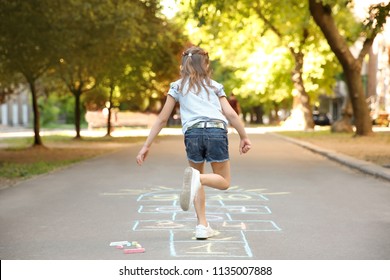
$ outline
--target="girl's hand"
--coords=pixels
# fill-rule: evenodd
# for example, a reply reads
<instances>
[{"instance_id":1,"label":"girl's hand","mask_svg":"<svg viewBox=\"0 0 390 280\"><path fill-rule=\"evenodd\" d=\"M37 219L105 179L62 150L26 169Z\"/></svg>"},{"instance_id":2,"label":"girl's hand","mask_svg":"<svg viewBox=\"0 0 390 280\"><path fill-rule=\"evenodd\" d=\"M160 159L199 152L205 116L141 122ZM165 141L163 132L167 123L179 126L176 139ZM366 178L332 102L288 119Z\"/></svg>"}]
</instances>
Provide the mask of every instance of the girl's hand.
<instances>
[{"instance_id":1,"label":"girl's hand","mask_svg":"<svg viewBox=\"0 0 390 280\"><path fill-rule=\"evenodd\" d=\"M143 146L139 152L136 158L137 164L141 166L145 160L148 154L149 150L149 148L145 146Z\"/></svg>"},{"instance_id":2,"label":"girl's hand","mask_svg":"<svg viewBox=\"0 0 390 280\"><path fill-rule=\"evenodd\" d=\"M251 148L251 141L247 138L243 138L245 139L241 139L240 144L239 150L240 154L247 153Z\"/></svg>"}]
</instances>

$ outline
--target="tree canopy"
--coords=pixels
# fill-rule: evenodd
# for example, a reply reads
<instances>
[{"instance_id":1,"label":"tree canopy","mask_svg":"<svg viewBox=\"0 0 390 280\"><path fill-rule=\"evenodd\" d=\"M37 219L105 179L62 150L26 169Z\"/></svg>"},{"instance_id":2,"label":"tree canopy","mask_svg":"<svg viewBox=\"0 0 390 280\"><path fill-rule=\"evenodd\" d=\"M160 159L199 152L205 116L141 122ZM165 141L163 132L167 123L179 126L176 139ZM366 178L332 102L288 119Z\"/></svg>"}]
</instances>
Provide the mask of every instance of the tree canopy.
<instances>
[{"instance_id":1,"label":"tree canopy","mask_svg":"<svg viewBox=\"0 0 390 280\"><path fill-rule=\"evenodd\" d=\"M334 56L322 36L318 36L321 32L311 19L307 3L300 1L260 1L207 0L209 1L195 1L189 5L192 10L187 16L187 21L192 25L189 29L189 37L196 44L204 45L224 65L235 70L234 74L241 83L236 85L234 90L240 97L241 101L246 101L248 105L267 104L277 104L283 101L291 100L294 95L301 105L301 110L305 112L305 126L312 127L312 120L310 98L316 99L319 94L330 94L335 81L335 73L339 68ZM191 32L195 29L202 32ZM287 103L292 104L292 100Z\"/></svg>"},{"instance_id":2,"label":"tree canopy","mask_svg":"<svg viewBox=\"0 0 390 280\"><path fill-rule=\"evenodd\" d=\"M36 145L41 145L39 134L39 112L37 104L38 93L35 84L41 76L59 77L75 98L76 133L80 136L80 95L98 86L116 87L121 88L120 94L124 100L138 103L139 99L161 98L168 87L168 80L178 73L175 57L181 50L182 35L178 35L178 29L161 14L159 0L116 0L102 1L94 0L86 2L79 0L34 0L30 1L12 0L3 0L0 6L0 51L2 72L23 75L31 88L35 119L34 126ZM146 109L141 105L138 109Z\"/></svg>"},{"instance_id":3,"label":"tree canopy","mask_svg":"<svg viewBox=\"0 0 390 280\"><path fill-rule=\"evenodd\" d=\"M389 15L388 4L382 3L371 6L370 12L365 20L359 19L351 12L355 1L327 0L320 1L316 0L305 1L287 0L280 1L266 0L251 1L247 0L195 0L182 3L183 11L190 10L186 18L188 33L190 40L211 50L220 63L231 69L235 69L234 74L241 83L234 90L239 94L242 100L251 94L250 103L260 101L264 103L285 100L292 97L302 104L307 128L311 113L311 107L320 94L332 93L336 81L340 76L345 76L351 93L360 89L354 89L348 81L353 80L357 83L361 83L360 72L354 78L350 78L353 69L344 66L339 53L350 53L349 48L359 40L366 38L361 54L360 61L365 57L377 33L381 31ZM358 135L369 134L371 129L369 125L370 119L362 95L354 106L354 119ZM334 27L327 33L323 31L329 28L330 22L321 25L313 11L313 6L322 6L324 13L332 17ZM343 41L345 46L338 51L334 46Z\"/></svg>"}]
</instances>

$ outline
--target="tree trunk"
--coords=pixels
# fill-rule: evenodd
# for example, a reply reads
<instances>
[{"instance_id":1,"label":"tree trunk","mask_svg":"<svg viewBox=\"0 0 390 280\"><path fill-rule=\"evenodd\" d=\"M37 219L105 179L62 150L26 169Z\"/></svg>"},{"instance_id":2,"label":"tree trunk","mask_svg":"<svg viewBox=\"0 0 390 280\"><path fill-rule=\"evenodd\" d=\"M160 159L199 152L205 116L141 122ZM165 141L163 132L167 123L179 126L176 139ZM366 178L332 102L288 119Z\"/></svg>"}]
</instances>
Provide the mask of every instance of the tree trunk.
<instances>
[{"instance_id":1,"label":"tree trunk","mask_svg":"<svg viewBox=\"0 0 390 280\"><path fill-rule=\"evenodd\" d=\"M305 89L303 80L302 75L304 59L304 55L302 51L296 52L290 47L290 52L294 58L295 64L294 70L292 71L291 78L293 82L294 86L293 94L293 106L292 111L290 117L286 120L285 125L295 127L303 127L304 130L309 130L314 128L314 124L311 105L310 102L310 98Z\"/></svg>"},{"instance_id":2,"label":"tree trunk","mask_svg":"<svg viewBox=\"0 0 390 280\"><path fill-rule=\"evenodd\" d=\"M109 105L108 110L107 127L107 131L106 135L107 137L111 136L111 132L112 128L111 124L112 110L112 102L114 89L114 85L110 85Z\"/></svg>"},{"instance_id":3,"label":"tree trunk","mask_svg":"<svg viewBox=\"0 0 390 280\"><path fill-rule=\"evenodd\" d=\"M323 5L321 1L317 2L317 0L309 0L310 11L315 21L322 31L329 45L341 64L345 75L348 89L348 93L351 101L356 129L356 135L362 136L372 134L372 125L369 113L368 105L366 103L361 77L361 70L363 58L368 52L372 44L373 39L368 39L364 42L363 47L357 59L354 58L346 42L339 32L332 16L330 7Z\"/></svg>"},{"instance_id":4,"label":"tree trunk","mask_svg":"<svg viewBox=\"0 0 390 280\"><path fill-rule=\"evenodd\" d=\"M253 107L254 113L256 117L256 124L263 124L263 114L264 114L262 105L258 105Z\"/></svg>"},{"instance_id":5,"label":"tree trunk","mask_svg":"<svg viewBox=\"0 0 390 280\"><path fill-rule=\"evenodd\" d=\"M352 105L348 96L346 96L345 99L342 110L341 116L338 120L333 123L331 127L331 131L337 133L352 133L353 131L352 124L352 120L353 114Z\"/></svg>"},{"instance_id":6,"label":"tree trunk","mask_svg":"<svg viewBox=\"0 0 390 280\"><path fill-rule=\"evenodd\" d=\"M75 139L76 139L80 140L81 138L80 130L81 126L81 110L80 106L81 102L80 103L81 95L81 89L79 89L74 92L73 93L75 97L75 124L76 134Z\"/></svg>"},{"instance_id":7,"label":"tree trunk","mask_svg":"<svg viewBox=\"0 0 390 280\"><path fill-rule=\"evenodd\" d=\"M40 115L36 91L35 82L34 80L28 80L32 96L33 113L34 117L33 121L34 137L34 141L33 146L43 146L43 144L42 140L40 136Z\"/></svg>"},{"instance_id":8,"label":"tree trunk","mask_svg":"<svg viewBox=\"0 0 390 280\"><path fill-rule=\"evenodd\" d=\"M349 96L354 114L354 123L356 127L356 135L363 136L372 134L372 124L369 112L369 107L366 101L363 85L361 77L361 63L356 67L346 72L346 81L348 86L349 92Z\"/></svg>"},{"instance_id":9,"label":"tree trunk","mask_svg":"<svg viewBox=\"0 0 390 280\"><path fill-rule=\"evenodd\" d=\"M293 109L302 111L304 130L314 129L314 124L311 105L310 102L310 98L305 89L303 80L302 75L304 59L304 55L302 52L296 53L291 49L294 59L295 63L295 67L292 75L292 79L297 96L297 108L293 108Z\"/></svg>"}]
</instances>

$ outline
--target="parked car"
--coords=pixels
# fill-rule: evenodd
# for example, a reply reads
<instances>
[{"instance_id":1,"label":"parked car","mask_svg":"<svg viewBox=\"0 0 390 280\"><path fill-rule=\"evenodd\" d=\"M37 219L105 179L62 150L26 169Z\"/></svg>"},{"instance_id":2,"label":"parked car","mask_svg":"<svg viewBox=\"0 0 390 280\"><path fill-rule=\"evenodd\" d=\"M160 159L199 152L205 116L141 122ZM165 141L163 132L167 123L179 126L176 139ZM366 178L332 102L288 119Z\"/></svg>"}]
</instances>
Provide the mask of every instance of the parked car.
<instances>
[{"instance_id":1,"label":"parked car","mask_svg":"<svg viewBox=\"0 0 390 280\"><path fill-rule=\"evenodd\" d=\"M330 120L326 113L321 113L316 111L314 112L313 113L313 120L315 125L324 126L330 125Z\"/></svg>"}]
</instances>

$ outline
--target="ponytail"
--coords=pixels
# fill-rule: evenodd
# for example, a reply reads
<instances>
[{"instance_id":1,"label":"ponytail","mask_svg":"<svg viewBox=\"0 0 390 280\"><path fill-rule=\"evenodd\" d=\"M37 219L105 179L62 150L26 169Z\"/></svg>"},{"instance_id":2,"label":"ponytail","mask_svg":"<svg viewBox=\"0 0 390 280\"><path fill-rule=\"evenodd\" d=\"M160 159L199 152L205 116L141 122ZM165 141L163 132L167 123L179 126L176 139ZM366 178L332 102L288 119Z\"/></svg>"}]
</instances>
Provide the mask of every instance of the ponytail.
<instances>
[{"instance_id":1,"label":"ponytail","mask_svg":"<svg viewBox=\"0 0 390 280\"><path fill-rule=\"evenodd\" d=\"M185 94L193 89L197 95L201 90L202 87L208 92L207 86L211 86L211 73L209 65L209 60L208 53L202 49L198 47L191 47L182 54L181 74L182 78L180 89L183 90L185 84L188 82L188 88Z\"/></svg>"}]
</instances>

